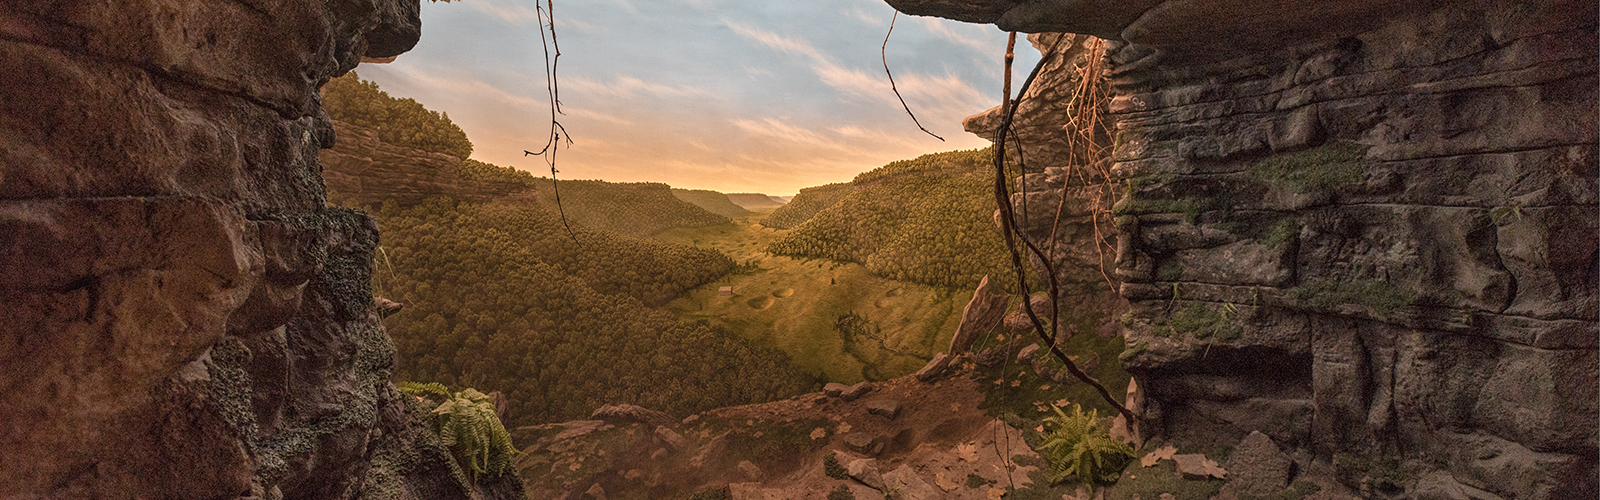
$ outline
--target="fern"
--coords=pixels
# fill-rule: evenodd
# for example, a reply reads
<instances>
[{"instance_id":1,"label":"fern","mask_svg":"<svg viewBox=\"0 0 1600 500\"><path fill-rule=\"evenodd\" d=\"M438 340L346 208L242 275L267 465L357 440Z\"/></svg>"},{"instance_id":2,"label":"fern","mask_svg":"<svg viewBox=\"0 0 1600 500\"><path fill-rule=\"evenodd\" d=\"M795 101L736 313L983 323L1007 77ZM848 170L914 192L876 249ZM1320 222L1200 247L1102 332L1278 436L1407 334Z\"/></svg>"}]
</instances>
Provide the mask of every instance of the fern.
<instances>
[{"instance_id":1,"label":"fern","mask_svg":"<svg viewBox=\"0 0 1600 500\"><path fill-rule=\"evenodd\" d=\"M443 385L436 382L425 383L403 382L398 385L398 388L402 393L416 397L425 398L429 396L439 396L440 399L446 401L454 398L453 394Z\"/></svg>"},{"instance_id":2,"label":"fern","mask_svg":"<svg viewBox=\"0 0 1600 500\"><path fill-rule=\"evenodd\" d=\"M519 453L512 444L509 434L496 414L493 401L486 395L470 387L452 394L446 387L437 383L418 384L409 382L400 384L399 388L404 393L421 398L436 397L443 401L430 412L432 423L443 443L450 451L457 465L470 474L472 480L475 484L480 476L497 477L511 469L512 457Z\"/></svg>"},{"instance_id":3,"label":"fern","mask_svg":"<svg viewBox=\"0 0 1600 500\"><path fill-rule=\"evenodd\" d=\"M1070 414L1052 404L1056 416L1043 419L1051 431L1039 445L1039 449L1051 463L1055 472L1050 480L1052 484L1059 483L1074 475L1086 485L1114 483L1123 467L1135 456L1134 450L1128 445L1112 438L1106 429L1100 428L1096 409L1084 414L1076 404Z\"/></svg>"}]
</instances>

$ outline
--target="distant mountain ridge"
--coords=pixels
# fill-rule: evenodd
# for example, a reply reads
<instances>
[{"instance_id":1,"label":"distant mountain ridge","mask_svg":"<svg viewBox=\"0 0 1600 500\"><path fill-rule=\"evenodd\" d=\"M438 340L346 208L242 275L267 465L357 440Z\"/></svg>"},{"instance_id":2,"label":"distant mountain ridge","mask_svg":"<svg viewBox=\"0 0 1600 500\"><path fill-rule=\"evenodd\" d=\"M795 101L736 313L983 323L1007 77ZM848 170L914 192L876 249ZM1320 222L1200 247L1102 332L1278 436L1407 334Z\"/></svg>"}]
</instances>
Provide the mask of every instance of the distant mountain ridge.
<instances>
[{"instance_id":1,"label":"distant mountain ridge","mask_svg":"<svg viewBox=\"0 0 1600 500\"><path fill-rule=\"evenodd\" d=\"M777 207L785 204L785 201L760 193L730 193L726 195L731 202L740 206L748 210L758 210Z\"/></svg>"},{"instance_id":2,"label":"distant mountain ridge","mask_svg":"<svg viewBox=\"0 0 1600 500\"><path fill-rule=\"evenodd\" d=\"M673 195L681 200L694 204L710 212L727 217L735 217L749 213L746 209L732 202L726 194L710 190L697 190L677 188L672 188L671 191Z\"/></svg>"}]
</instances>

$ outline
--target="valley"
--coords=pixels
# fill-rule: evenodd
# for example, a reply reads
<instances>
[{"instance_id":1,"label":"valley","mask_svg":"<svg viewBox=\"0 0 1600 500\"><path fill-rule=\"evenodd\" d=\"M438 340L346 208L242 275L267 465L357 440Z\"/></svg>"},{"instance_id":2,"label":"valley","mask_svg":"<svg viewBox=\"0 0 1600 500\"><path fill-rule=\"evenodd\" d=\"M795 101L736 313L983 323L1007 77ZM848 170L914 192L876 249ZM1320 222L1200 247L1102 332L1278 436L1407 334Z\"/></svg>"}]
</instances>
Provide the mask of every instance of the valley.
<instances>
[{"instance_id":1,"label":"valley","mask_svg":"<svg viewBox=\"0 0 1600 500\"><path fill-rule=\"evenodd\" d=\"M922 367L933 354L945 350L960 321L961 311L971 292L893 280L874 275L860 264L819 259L800 259L769 254L766 248L789 232L760 225L760 221L772 212L768 209L737 217L728 225L668 229L654 236L658 240L722 252L739 264L736 270L712 282L687 291L665 306L685 321L705 320L786 352L797 366L807 373L822 374L827 381L853 383L865 380L883 380L908 374ZM881 340L863 336L847 341L837 329L840 319L853 312L881 329ZM721 287L731 287L731 296L718 295Z\"/></svg>"}]
</instances>

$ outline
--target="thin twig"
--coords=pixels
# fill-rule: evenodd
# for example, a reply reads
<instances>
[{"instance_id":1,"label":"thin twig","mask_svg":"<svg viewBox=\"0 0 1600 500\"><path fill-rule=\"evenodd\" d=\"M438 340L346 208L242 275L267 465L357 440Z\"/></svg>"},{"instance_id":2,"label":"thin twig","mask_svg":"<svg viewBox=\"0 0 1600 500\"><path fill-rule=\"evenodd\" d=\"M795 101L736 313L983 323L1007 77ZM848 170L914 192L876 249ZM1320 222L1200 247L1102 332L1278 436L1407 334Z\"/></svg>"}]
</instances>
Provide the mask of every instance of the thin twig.
<instances>
[{"instance_id":1,"label":"thin twig","mask_svg":"<svg viewBox=\"0 0 1600 500\"><path fill-rule=\"evenodd\" d=\"M905 110L920 130L941 141L945 141L945 139L933 133L921 125L906 103L901 95L898 91L887 63L886 54L886 50L887 42L892 34L898 15L898 11L896 11L891 21L891 24L884 40L881 50L881 56L886 74L891 84L891 88L901 103Z\"/></svg>"},{"instance_id":2,"label":"thin twig","mask_svg":"<svg viewBox=\"0 0 1600 500\"><path fill-rule=\"evenodd\" d=\"M541 7L535 2L536 10L540 13L539 28L545 63L547 90L550 106L550 127L547 137L547 142L539 152L524 150L525 155L541 156L550 168L552 184L559 215L563 226L575 243L579 243L577 236L568 223L560 198L556 164L557 152L562 145L563 139L568 147L573 142L556 116L565 113L560 109L559 90L557 75L560 53L553 16L553 0L546 0L546 5ZM551 37L546 41L544 29L548 25ZM553 59L550 54L552 47L556 51Z\"/></svg>"}]
</instances>

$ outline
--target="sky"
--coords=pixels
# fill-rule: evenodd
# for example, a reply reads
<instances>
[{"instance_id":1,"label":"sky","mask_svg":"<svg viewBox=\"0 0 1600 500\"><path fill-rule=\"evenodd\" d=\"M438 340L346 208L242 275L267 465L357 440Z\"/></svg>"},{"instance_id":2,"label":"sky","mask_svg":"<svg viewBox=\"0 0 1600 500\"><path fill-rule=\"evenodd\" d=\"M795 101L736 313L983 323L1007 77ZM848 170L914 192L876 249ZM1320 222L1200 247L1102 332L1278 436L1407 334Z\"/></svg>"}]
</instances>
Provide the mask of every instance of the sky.
<instances>
[{"instance_id":1,"label":"sky","mask_svg":"<svg viewBox=\"0 0 1600 500\"><path fill-rule=\"evenodd\" d=\"M789 195L807 187L842 181L892 161L939 151L985 147L988 142L961 130L961 119L999 104L1006 34L993 26L900 15L886 53L898 89L925 128L947 139L942 142L919 131L892 92L879 54L894 11L880 0L753 1L749 0L559 0L553 5L561 52L558 73L563 115L558 118L574 142L556 156L560 179L599 179L617 182L661 181L682 188ZM423 35L416 48L388 64L362 63L355 71L395 97L412 97L432 110L446 112L476 146L471 158L549 176L547 164L522 152L543 147L551 119L535 0L461 0L422 3ZM1014 77L1018 83L1040 56L1019 37Z\"/></svg>"}]
</instances>

